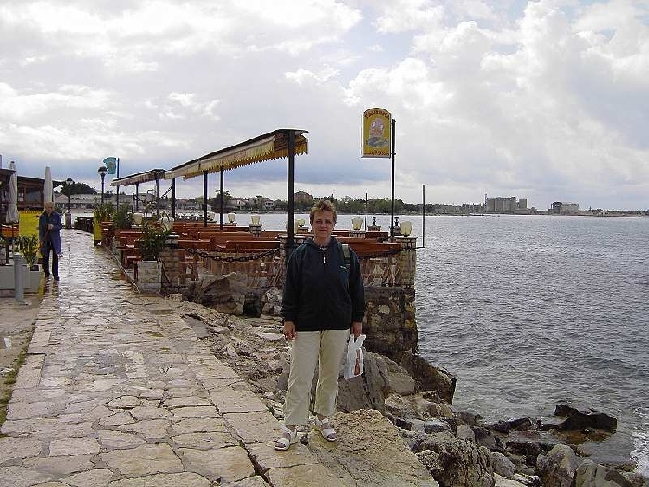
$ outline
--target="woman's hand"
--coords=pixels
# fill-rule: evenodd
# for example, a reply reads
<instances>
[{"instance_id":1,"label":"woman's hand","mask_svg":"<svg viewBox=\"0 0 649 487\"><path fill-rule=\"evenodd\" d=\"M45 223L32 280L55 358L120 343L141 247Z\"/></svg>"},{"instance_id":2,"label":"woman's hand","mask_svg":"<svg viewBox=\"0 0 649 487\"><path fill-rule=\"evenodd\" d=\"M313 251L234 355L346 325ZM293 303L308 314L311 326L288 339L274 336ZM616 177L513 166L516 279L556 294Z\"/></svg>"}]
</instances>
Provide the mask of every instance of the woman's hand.
<instances>
[{"instance_id":1,"label":"woman's hand","mask_svg":"<svg viewBox=\"0 0 649 487\"><path fill-rule=\"evenodd\" d=\"M286 339L289 340L293 340L296 336L296 334L295 325L293 321L285 321L283 327L283 333Z\"/></svg>"},{"instance_id":2,"label":"woman's hand","mask_svg":"<svg viewBox=\"0 0 649 487\"><path fill-rule=\"evenodd\" d=\"M352 333L353 334L355 339L359 337L362 333L362 322L352 322L352 324L350 328L350 333Z\"/></svg>"}]
</instances>

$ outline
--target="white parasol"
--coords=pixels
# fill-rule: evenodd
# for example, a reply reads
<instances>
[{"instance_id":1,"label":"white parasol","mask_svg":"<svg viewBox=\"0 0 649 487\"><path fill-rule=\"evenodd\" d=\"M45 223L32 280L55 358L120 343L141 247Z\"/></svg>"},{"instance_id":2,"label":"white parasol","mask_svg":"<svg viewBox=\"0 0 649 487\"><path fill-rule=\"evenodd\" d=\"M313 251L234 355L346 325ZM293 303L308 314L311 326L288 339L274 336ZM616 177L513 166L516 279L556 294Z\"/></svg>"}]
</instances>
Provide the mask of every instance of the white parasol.
<instances>
[{"instance_id":1,"label":"white parasol","mask_svg":"<svg viewBox=\"0 0 649 487\"><path fill-rule=\"evenodd\" d=\"M15 162L11 161L9 165L9 170L15 171L11 175L9 179L8 198L8 207L6 217L6 223L15 223L19 221L19 214L17 208L17 196L18 192L17 187L17 175L16 171Z\"/></svg>"},{"instance_id":2,"label":"white parasol","mask_svg":"<svg viewBox=\"0 0 649 487\"><path fill-rule=\"evenodd\" d=\"M53 202L53 185L50 166L45 166L44 193L44 202Z\"/></svg>"}]
</instances>

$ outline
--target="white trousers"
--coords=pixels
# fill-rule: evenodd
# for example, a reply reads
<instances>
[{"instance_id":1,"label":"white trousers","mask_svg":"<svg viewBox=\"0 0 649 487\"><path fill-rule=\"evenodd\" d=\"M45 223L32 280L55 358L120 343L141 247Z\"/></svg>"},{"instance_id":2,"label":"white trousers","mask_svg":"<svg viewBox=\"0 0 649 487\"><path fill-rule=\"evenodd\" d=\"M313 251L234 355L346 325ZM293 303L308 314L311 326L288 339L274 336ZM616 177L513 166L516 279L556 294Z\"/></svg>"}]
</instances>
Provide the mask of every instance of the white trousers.
<instances>
[{"instance_id":1,"label":"white trousers","mask_svg":"<svg viewBox=\"0 0 649 487\"><path fill-rule=\"evenodd\" d=\"M311 398L311 391L315 366L319 361L319 373L315 396L313 412L327 417L333 415L336 411L336 400L338 392L338 380L341 363L346 350L347 342L350 335L350 330L299 331L292 345L287 392L284 408L285 425L306 425L308 421L308 415Z\"/></svg>"}]
</instances>

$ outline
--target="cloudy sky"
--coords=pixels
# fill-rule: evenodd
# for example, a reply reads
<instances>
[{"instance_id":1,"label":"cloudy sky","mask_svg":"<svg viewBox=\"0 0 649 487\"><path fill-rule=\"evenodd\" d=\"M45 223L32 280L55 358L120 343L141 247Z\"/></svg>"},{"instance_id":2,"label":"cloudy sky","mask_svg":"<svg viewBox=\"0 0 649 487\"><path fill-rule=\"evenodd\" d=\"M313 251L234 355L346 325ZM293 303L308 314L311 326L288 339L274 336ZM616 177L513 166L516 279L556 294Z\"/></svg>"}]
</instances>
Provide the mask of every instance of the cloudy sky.
<instances>
[{"instance_id":1,"label":"cloudy sky","mask_svg":"<svg viewBox=\"0 0 649 487\"><path fill-rule=\"evenodd\" d=\"M307 129L310 154L296 158L296 188L318 196L391 197L390 159L360 159L360 129L362 110L373 107L388 108L396 121L395 196L413 204L422 201L422 185L426 185L426 202L457 204L483 201L485 195L527 197L530 205L545 210L553 201L578 202L581 208L649 209L649 0L578 1L386 0L1 0L0 5L0 147L5 166L15 159L20 175L43 177L45 165L51 165L54 179L72 178L100 188L97 169L106 156L120 157L120 176L156 168L165 169L278 128ZM258 164L225 174L225 188L234 196L262 195L286 199L286 160ZM178 196L202 195L202 178L177 181ZM218 175L210 175L210 196L218 189Z\"/></svg>"}]
</instances>

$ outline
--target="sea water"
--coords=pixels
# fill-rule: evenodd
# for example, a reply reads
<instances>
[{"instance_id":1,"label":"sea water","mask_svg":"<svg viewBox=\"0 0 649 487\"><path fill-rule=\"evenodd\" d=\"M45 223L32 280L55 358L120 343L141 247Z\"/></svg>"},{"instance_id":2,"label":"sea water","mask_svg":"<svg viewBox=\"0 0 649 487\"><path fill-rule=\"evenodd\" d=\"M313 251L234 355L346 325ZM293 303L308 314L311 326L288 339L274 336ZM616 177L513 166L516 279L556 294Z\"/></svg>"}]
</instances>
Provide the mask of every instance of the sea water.
<instances>
[{"instance_id":1,"label":"sea water","mask_svg":"<svg viewBox=\"0 0 649 487\"><path fill-rule=\"evenodd\" d=\"M649 217L611 218L547 216L489 216L435 217L426 219L426 248L417 250L416 298L420 353L430 361L458 376L453 406L481 414L487 420L551 416L556 404L563 401L604 412L618 418L618 432L602 443L583 445L596 461L617 463L634 458L640 472L649 475L649 290Z\"/></svg>"}]
</instances>

